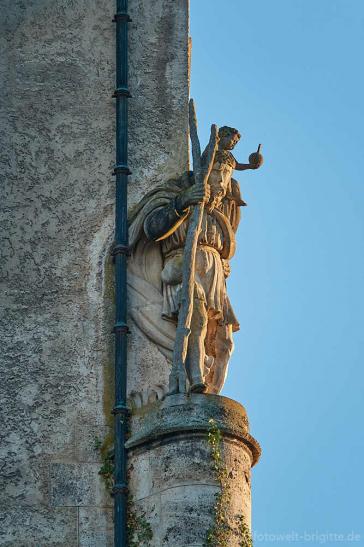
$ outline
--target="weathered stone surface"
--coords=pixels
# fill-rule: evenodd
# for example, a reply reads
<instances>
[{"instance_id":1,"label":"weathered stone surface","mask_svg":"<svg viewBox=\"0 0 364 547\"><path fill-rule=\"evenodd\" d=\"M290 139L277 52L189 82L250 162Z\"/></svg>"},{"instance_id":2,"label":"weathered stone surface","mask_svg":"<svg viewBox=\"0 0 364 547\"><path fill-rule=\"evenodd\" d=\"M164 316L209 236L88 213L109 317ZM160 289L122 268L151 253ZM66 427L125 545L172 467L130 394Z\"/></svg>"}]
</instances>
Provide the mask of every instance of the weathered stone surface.
<instances>
[{"instance_id":1,"label":"weathered stone surface","mask_svg":"<svg viewBox=\"0 0 364 547\"><path fill-rule=\"evenodd\" d=\"M38 506L33 508L27 507L19 507L12 509L0 509L0 544L4 547L78 547L78 509L74 507L55 508L51 509L47 507Z\"/></svg>"},{"instance_id":2,"label":"weathered stone surface","mask_svg":"<svg viewBox=\"0 0 364 547\"><path fill-rule=\"evenodd\" d=\"M114 90L115 26L112 21L116 3L106 0L54 1L46 0L3 0L0 36L2 55L0 61L1 126L0 161L1 253L0 268L2 304L0 322L1 368L1 429L0 433L1 507L14 509L1 529L5 533L4 546L77 545L77 511L82 502L101 506L80 508L80 544L104 546L112 541L102 525L91 533L85 531L97 512L101 520L109 514L101 490L99 454L93 450L93 436L107 434L112 404L113 321L112 264L108 257L113 237L114 180L111 174L115 159L114 140ZM188 26L187 0L129 0L133 22L130 26L130 86L133 98L130 102L130 202L134 204L149 187L187 168ZM164 358L133 331L130 337L129 370L130 390L146 390L156 375L168 374ZM77 505L71 508L51 507L51 503ZM54 480L49 483L50 469Z\"/></svg>"},{"instance_id":3,"label":"weathered stone surface","mask_svg":"<svg viewBox=\"0 0 364 547\"><path fill-rule=\"evenodd\" d=\"M207 531L213 522L213 509L216 493L219 491L217 487L197 483L192 486L181 486L168 490L163 491L161 495L161 513L163 517L160 527L156 532L156 539L154 545L184 547L195 545L202 546L205 542Z\"/></svg>"},{"instance_id":4,"label":"weathered stone surface","mask_svg":"<svg viewBox=\"0 0 364 547\"><path fill-rule=\"evenodd\" d=\"M130 89L132 97L129 103L129 162L132 173L129 179L129 205L133 206L150 190L170 178L176 177L188 169L189 161L188 132L189 63L188 52L188 39L189 17L188 0L150 0L146 1L129 0L129 11L133 21L129 28L130 67L129 72ZM154 393L153 385L168 385L170 366L157 348L140 331L131 319L130 321L131 334L129 342L128 392L138 399L148 400L149 395Z\"/></svg>"},{"instance_id":5,"label":"weathered stone surface","mask_svg":"<svg viewBox=\"0 0 364 547\"><path fill-rule=\"evenodd\" d=\"M133 434L126 446L131 447L136 447L173 433L198 433L205 432L209 427L209 420L213 420L222 432L227 436L242 440L248 447L252 454L252 466L256 463L260 455L260 448L258 444L249 434L249 423L245 409L241 404L231 399L221 396L201 394L193 394L189 395L178 395L168 396L161 404L150 406L142 410L136 410L133 417Z\"/></svg>"},{"instance_id":6,"label":"weathered stone surface","mask_svg":"<svg viewBox=\"0 0 364 547\"><path fill-rule=\"evenodd\" d=\"M54 463L50 467L50 504L55 507L70 506L75 506L79 507L86 506L112 506L112 500L105 487L104 483L98 473L100 466L99 464L90 464L82 463L78 464Z\"/></svg>"},{"instance_id":7,"label":"weathered stone surface","mask_svg":"<svg viewBox=\"0 0 364 547\"><path fill-rule=\"evenodd\" d=\"M243 517L246 523L250 526L251 510L250 471L260 454L260 446L249 434L245 409L238 403L227 398L213 395L194 395L189 397L180 395L169 396L163 401L135 410L132 419L132 434L127 444L129 448L130 486L137 507L146 514L146 518L153 530L152 547L176 546L185 547L198 546L202 547L205 543L207 531L214 524L214 507L216 503L216 494L221 491L214 469L211 448L208 439L212 419L222 435L221 452L222 464L227 473L229 484L229 498L223 512L235 531L238 527L239 518ZM240 546L238 533L229 542L234 547Z\"/></svg>"},{"instance_id":8,"label":"weathered stone surface","mask_svg":"<svg viewBox=\"0 0 364 547\"><path fill-rule=\"evenodd\" d=\"M112 509L106 510L108 509L90 508L79 508L79 527L78 531L79 535L79 547L111 547L114 545L113 536L113 513Z\"/></svg>"},{"instance_id":9,"label":"weathered stone surface","mask_svg":"<svg viewBox=\"0 0 364 547\"><path fill-rule=\"evenodd\" d=\"M178 0L174 2L167 0L151 0L145 1L129 0L129 12L133 20L129 28L129 50L130 54L129 77L132 99L129 104L129 161L132 174L129 185L131 205L139 201L147 190L168 179L179 175L188 168L188 107L189 85L188 50L188 33L189 23L188 0Z\"/></svg>"},{"instance_id":10,"label":"weathered stone surface","mask_svg":"<svg viewBox=\"0 0 364 547\"><path fill-rule=\"evenodd\" d=\"M2 304L0 321L2 357L1 373L2 425L0 433L2 479L6 484L2 506L14 508L13 516L9 518L9 545L77 545L77 508L51 508L57 488L57 505L77 505L79 498L67 495L67 483L49 481L51 461L76 462L75 426L83 421L85 438L90 424L105 422L103 401L104 381L103 367L107 366L109 347L112 342L110 312L106 309L107 283L104 264L112 238L113 222L113 186L110 174L114 158L113 128L114 30L112 23L113 4L105 0L83 0L79 2L35 0L27 2L6 0L2 5L0 40L3 52L0 69L2 131L1 136L1 277ZM95 505L104 500L97 493L103 486L98 472L99 463L84 471L83 465L73 479L96 493L86 500Z\"/></svg>"},{"instance_id":11,"label":"weathered stone surface","mask_svg":"<svg viewBox=\"0 0 364 547\"><path fill-rule=\"evenodd\" d=\"M112 428L107 425L94 423L92 424L86 424L81 421L79 421L75 426L74 457L79 462L89 463L102 461L102 457L99 449L102 442L113 434Z\"/></svg>"}]
</instances>

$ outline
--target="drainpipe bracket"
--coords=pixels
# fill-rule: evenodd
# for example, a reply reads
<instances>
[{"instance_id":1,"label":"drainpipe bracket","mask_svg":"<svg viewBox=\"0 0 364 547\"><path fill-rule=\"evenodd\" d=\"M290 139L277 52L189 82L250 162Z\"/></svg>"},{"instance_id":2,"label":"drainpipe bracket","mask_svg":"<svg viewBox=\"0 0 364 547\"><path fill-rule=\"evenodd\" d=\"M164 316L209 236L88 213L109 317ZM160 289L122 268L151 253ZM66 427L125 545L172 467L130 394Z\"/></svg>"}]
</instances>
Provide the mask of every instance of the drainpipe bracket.
<instances>
[{"instance_id":1,"label":"drainpipe bracket","mask_svg":"<svg viewBox=\"0 0 364 547\"><path fill-rule=\"evenodd\" d=\"M115 484L112 489L111 494L113 497L118 494L127 494L129 490L126 484Z\"/></svg>"},{"instance_id":2,"label":"drainpipe bracket","mask_svg":"<svg viewBox=\"0 0 364 547\"><path fill-rule=\"evenodd\" d=\"M129 328L127 324L122 322L119 322L114 325L113 330L112 332L114 333L129 334L130 332Z\"/></svg>"},{"instance_id":3,"label":"drainpipe bracket","mask_svg":"<svg viewBox=\"0 0 364 547\"><path fill-rule=\"evenodd\" d=\"M128 23L133 21L127 13L120 12L122 13L117 13L115 14L113 20L112 18L112 22L116 22L123 21Z\"/></svg>"},{"instance_id":4,"label":"drainpipe bracket","mask_svg":"<svg viewBox=\"0 0 364 547\"><path fill-rule=\"evenodd\" d=\"M128 176L132 174L127 165L123 164L117 164L114 166L113 175L113 176L119 173L122 174L126 175Z\"/></svg>"},{"instance_id":5,"label":"drainpipe bracket","mask_svg":"<svg viewBox=\"0 0 364 547\"><path fill-rule=\"evenodd\" d=\"M126 87L120 87L116 88L112 96L112 98L124 97L131 98L132 98L132 96L128 88Z\"/></svg>"},{"instance_id":6,"label":"drainpipe bracket","mask_svg":"<svg viewBox=\"0 0 364 547\"><path fill-rule=\"evenodd\" d=\"M115 244L111 252L111 255L113 259L114 264L115 262L115 257L118 255L124 255L128 257L131 256L131 250L129 246L121 244Z\"/></svg>"},{"instance_id":7,"label":"drainpipe bracket","mask_svg":"<svg viewBox=\"0 0 364 547\"><path fill-rule=\"evenodd\" d=\"M112 413L113 415L122 414L126 416L128 416L131 414L130 409L126 406L122 404L118 405L117 405L113 408Z\"/></svg>"}]
</instances>

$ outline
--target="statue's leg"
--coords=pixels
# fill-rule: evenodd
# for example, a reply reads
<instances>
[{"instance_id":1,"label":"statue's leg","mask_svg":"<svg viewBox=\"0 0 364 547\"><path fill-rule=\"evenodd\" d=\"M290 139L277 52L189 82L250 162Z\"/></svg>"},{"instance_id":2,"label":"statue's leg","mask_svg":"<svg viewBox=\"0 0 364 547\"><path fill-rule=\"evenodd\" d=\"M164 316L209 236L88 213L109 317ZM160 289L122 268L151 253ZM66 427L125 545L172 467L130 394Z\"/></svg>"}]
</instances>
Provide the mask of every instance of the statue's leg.
<instances>
[{"instance_id":1,"label":"statue's leg","mask_svg":"<svg viewBox=\"0 0 364 547\"><path fill-rule=\"evenodd\" d=\"M204 345L207 329L208 318L204 294L201 287L196 284L195 289L193 311L191 322L191 332L189 337L188 352L188 358L186 362L186 366L188 378L190 385L191 392L204 392L206 389L206 385L204 381L204 371L205 349Z\"/></svg>"},{"instance_id":2,"label":"statue's leg","mask_svg":"<svg viewBox=\"0 0 364 547\"><path fill-rule=\"evenodd\" d=\"M232 329L232 325L223 325L217 327L216 331L215 348L216 357L206 380L208 387L208 393L218 394L222 389L226 379L228 366L229 361L234 347Z\"/></svg>"},{"instance_id":3,"label":"statue's leg","mask_svg":"<svg viewBox=\"0 0 364 547\"><path fill-rule=\"evenodd\" d=\"M216 339L217 333L218 321L215 316L211 311L208 314L208 320L207 331L205 339L205 351L207 355L212 357L216 357Z\"/></svg>"}]
</instances>

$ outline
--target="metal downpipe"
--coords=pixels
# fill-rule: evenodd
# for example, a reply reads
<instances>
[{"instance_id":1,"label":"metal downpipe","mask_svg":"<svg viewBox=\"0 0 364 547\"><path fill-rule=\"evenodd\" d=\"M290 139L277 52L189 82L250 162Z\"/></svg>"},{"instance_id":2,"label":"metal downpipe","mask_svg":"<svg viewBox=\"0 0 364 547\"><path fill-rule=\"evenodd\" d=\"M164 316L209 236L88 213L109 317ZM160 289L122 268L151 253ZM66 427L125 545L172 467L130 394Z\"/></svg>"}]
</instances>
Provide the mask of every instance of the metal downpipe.
<instances>
[{"instance_id":1,"label":"metal downpipe","mask_svg":"<svg viewBox=\"0 0 364 547\"><path fill-rule=\"evenodd\" d=\"M126 451L125 447L128 409L126 404L127 388L127 336L128 332L127 321L127 264L128 242L127 205L127 183L130 172L127 165L128 157L128 99L130 95L128 88L128 24L130 19L127 13L128 7L128 0L117 0L114 21L116 25L116 88L114 94L116 101L116 164L114 170L116 181L115 206L115 237L113 250L115 269L115 323L114 327L115 339L115 405L113 411L115 418L114 486L112 491L114 499L114 547L127 547L127 504L128 496Z\"/></svg>"}]
</instances>

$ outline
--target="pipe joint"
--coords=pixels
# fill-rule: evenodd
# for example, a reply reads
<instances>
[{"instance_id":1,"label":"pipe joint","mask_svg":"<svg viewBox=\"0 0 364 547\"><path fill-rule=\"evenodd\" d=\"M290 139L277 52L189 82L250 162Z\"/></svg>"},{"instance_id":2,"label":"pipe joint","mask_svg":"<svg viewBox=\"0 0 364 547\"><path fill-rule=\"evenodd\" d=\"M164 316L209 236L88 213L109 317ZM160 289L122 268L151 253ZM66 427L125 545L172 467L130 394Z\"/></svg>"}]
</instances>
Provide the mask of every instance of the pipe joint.
<instances>
[{"instance_id":1,"label":"pipe joint","mask_svg":"<svg viewBox=\"0 0 364 547\"><path fill-rule=\"evenodd\" d=\"M111 253L113 257L120 254L123 255L130 256L131 252L130 253L130 248L126 245L120 244L118 244L114 246Z\"/></svg>"},{"instance_id":2,"label":"pipe joint","mask_svg":"<svg viewBox=\"0 0 364 547\"><path fill-rule=\"evenodd\" d=\"M112 413L114 415L121 415L128 416L132 413L130 413L130 409L125 405L124 405L120 404L122 405L117 405L113 408Z\"/></svg>"},{"instance_id":3,"label":"pipe joint","mask_svg":"<svg viewBox=\"0 0 364 547\"><path fill-rule=\"evenodd\" d=\"M130 332L129 328L127 324L122 322L119 322L114 325L113 332L116 333L125 334L129 334Z\"/></svg>"},{"instance_id":4,"label":"pipe joint","mask_svg":"<svg viewBox=\"0 0 364 547\"><path fill-rule=\"evenodd\" d=\"M120 174L118 173L123 174L128 176L132 174L127 165L123 164L117 164L114 166L113 175Z\"/></svg>"},{"instance_id":5,"label":"pipe joint","mask_svg":"<svg viewBox=\"0 0 364 547\"><path fill-rule=\"evenodd\" d=\"M115 484L112 489L111 495L113 496L123 494L127 494L128 492L128 488L126 484L125 483L121 483L119 484Z\"/></svg>"},{"instance_id":6,"label":"pipe joint","mask_svg":"<svg viewBox=\"0 0 364 547\"><path fill-rule=\"evenodd\" d=\"M131 98L132 96L130 93L129 89L126 87L117 87L114 92L112 96L113 98L124 97Z\"/></svg>"},{"instance_id":7,"label":"pipe joint","mask_svg":"<svg viewBox=\"0 0 364 547\"><path fill-rule=\"evenodd\" d=\"M132 22L132 20L128 14L124 12L120 12L115 14L113 20L112 18L112 22L120 22L118 21L124 22L128 22L126 23Z\"/></svg>"}]
</instances>

